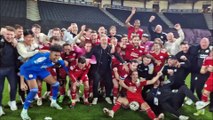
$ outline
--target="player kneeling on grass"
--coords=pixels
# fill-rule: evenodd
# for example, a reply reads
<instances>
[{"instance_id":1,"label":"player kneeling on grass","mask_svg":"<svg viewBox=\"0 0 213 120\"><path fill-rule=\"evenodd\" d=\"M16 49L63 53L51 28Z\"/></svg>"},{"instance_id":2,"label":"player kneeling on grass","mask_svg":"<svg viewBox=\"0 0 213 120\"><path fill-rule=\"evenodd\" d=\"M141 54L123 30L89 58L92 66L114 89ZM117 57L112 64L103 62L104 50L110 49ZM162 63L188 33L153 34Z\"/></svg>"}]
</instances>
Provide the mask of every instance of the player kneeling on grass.
<instances>
[{"instance_id":1,"label":"player kneeling on grass","mask_svg":"<svg viewBox=\"0 0 213 120\"><path fill-rule=\"evenodd\" d=\"M212 48L210 53L209 56L206 57L203 62L203 65L202 65L200 73L203 74L207 74L205 73L210 72L210 75L205 83L205 85L203 89L202 97L202 101L200 101L197 103L198 107L197 106L198 112L193 114L196 116L197 116L203 113L204 113L204 111L203 107L204 107L210 103L208 100L208 96L209 97L211 92L213 92L213 50Z\"/></svg>"},{"instance_id":2,"label":"player kneeling on grass","mask_svg":"<svg viewBox=\"0 0 213 120\"><path fill-rule=\"evenodd\" d=\"M160 120L158 119L165 117L163 116L165 115L161 114L157 117L150 107L143 99L141 93L142 89L144 86L154 84L159 78L162 74L160 71L153 79L148 81L144 80L139 80L138 73L137 71L133 71L130 76L132 78L128 79L128 78L124 81L127 86L132 88L134 90L132 91L127 90L126 93L126 97L119 97L116 102L112 109L113 110L110 110L106 108L103 109L104 113L109 114L107 115L113 118L114 117L114 113L120 109L121 105L128 106L133 102L138 102L140 104L140 108L143 110L145 110L148 115L149 118L153 120Z\"/></svg>"},{"instance_id":3,"label":"player kneeling on grass","mask_svg":"<svg viewBox=\"0 0 213 120\"><path fill-rule=\"evenodd\" d=\"M64 69L68 72L67 68L65 66L65 62L61 59L60 58L62 47L63 46L58 45L54 45L50 47L50 52L44 53L38 53L32 57L20 67L20 73L25 79L30 89L30 91L28 94L24 103L23 109L21 113L21 118L24 120L31 120L31 119L28 115L28 109L30 105L38 91L38 86L36 80L38 78L44 80L51 85L52 85L52 98L50 106L55 108L58 109L62 109L56 102L58 91L59 86L59 82L57 82L47 70L46 68L50 67L57 63L58 63L63 66Z\"/></svg>"},{"instance_id":4,"label":"player kneeling on grass","mask_svg":"<svg viewBox=\"0 0 213 120\"><path fill-rule=\"evenodd\" d=\"M78 61L76 65L70 67L70 71L69 73L71 80L72 84L71 87L71 91L72 103L70 107L74 107L76 104L76 90L78 85L79 87L82 83L84 86L84 104L86 105L90 105L89 100L88 102L89 92L89 79L87 75L88 73L90 68L90 64L86 62L86 58L82 56L78 58Z\"/></svg>"}]
</instances>

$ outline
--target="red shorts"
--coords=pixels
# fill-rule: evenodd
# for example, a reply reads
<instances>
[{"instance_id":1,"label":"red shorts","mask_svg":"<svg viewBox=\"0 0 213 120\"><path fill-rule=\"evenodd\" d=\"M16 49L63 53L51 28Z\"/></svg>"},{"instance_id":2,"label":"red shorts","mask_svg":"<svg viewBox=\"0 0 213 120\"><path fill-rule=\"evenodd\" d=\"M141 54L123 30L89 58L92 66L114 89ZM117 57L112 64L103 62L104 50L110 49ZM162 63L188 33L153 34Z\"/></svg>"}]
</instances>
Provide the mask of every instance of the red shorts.
<instances>
[{"instance_id":1,"label":"red shorts","mask_svg":"<svg viewBox=\"0 0 213 120\"><path fill-rule=\"evenodd\" d=\"M82 79L82 83L83 82L89 81L89 79L87 75L86 75L84 79ZM80 80L81 76L79 77L78 78L77 80ZM71 79L72 82L76 82L76 81Z\"/></svg>"},{"instance_id":2,"label":"red shorts","mask_svg":"<svg viewBox=\"0 0 213 120\"><path fill-rule=\"evenodd\" d=\"M140 105L144 103L145 101L140 97L135 97L133 98L127 98L129 103L133 102L134 101L138 102L139 104Z\"/></svg>"},{"instance_id":3,"label":"red shorts","mask_svg":"<svg viewBox=\"0 0 213 120\"><path fill-rule=\"evenodd\" d=\"M62 79L66 79L67 74L65 70L63 69L65 68L59 68L59 77Z\"/></svg>"},{"instance_id":4,"label":"red shorts","mask_svg":"<svg viewBox=\"0 0 213 120\"><path fill-rule=\"evenodd\" d=\"M56 76L56 72L55 68L51 67L47 68L47 69L50 73L51 75L55 77Z\"/></svg>"},{"instance_id":5,"label":"red shorts","mask_svg":"<svg viewBox=\"0 0 213 120\"><path fill-rule=\"evenodd\" d=\"M213 92L213 78L209 77L205 83L204 88L206 90L210 92Z\"/></svg>"}]
</instances>

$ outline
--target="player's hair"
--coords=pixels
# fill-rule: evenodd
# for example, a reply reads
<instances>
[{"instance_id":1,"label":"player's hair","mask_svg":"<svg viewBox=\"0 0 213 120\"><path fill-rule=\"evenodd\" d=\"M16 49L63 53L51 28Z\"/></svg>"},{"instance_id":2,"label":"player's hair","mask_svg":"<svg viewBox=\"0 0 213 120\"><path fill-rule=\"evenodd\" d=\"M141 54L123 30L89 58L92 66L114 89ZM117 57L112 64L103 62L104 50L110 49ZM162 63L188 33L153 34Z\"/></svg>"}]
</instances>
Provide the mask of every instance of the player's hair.
<instances>
[{"instance_id":1,"label":"player's hair","mask_svg":"<svg viewBox=\"0 0 213 120\"><path fill-rule=\"evenodd\" d=\"M86 28L85 30L86 32L91 30L92 33L92 29L90 28Z\"/></svg>"},{"instance_id":2,"label":"player's hair","mask_svg":"<svg viewBox=\"0 0 213 120\"><path fill-rule=\"evenodd\" d=\"M78 63L81 63L82 64L86 63L86 58L84 56L80 56L78 59Z\"/></svg>"},{"instance_id":3,"label":"player's hair","mask_svg":"<svg viewBox=\"0 0 213 120\"><path fill-rule=\"evenodd\" d=\"M184 41L179 44L181 45L187 45L189 43L185 41Z\"/></svg>"},{"instance_id":4,"label":"player's hair","mask_svg":"<svg viewBox=\"0 0 213 120\"><path fill-rule=\"evenodd\" d=\"M63 47L68 46L70 46L70 44L66 43L65 44L64 42Z\"/></svg>"},{"instance_id":5,"label":"player's hair","mask_svg":"<svg viewBox=\"0 0 213 120\"><path fill-rule=\"evenodd\" d=\"M140 36L137 34L133 34L132 36L132 40L133 39L136 37L140 39Z\"/></svg>"},{"instance_id":6,"label":"player's hair","mask_svg":"<svg viewBox=\"0 0 213 120\"><path fill-rule=\"evenodd\" d=\"M130 76L135 72L139 73L137 72L139 71L135 70L130 72Z\"/></svg>"},{"instance_id":7,"label":"player's hair","mask_svg":"<svg viewBox=\"0 0 213 120\"><path fill-rule=\"evenodd\" d=\"M41 26L38 24L33 24L32 27L33 29L34 27L37 28L41 29Z\"/></svg>"},{"instance_id":8,"label":"player's hair","mask_svg":"<svg viewBox=\"0 0 213 120\"><path fill-rule=\"evenodd\" d=\"M113 26L110 26L109 30L113 29L117 29L116 26L112 25Z\"/></svg>"},{"instance_id":9,"label":"player's hair","mask_svg":"<svg viewBox=\"0 0 213 120\"><path fill-rule=\"evenodd\" d=\"M15 32L15 28L11 26L5 26L6 30L9 31Z\"/></svg>"},{"instance_id":10,"label":"player's hair","mask_svg":"<svg viewBox=\"0 0 213 120\"><path fill-rule=\"evenodd\" d=\"M164 45L158 42L154 42L153 46L155 44L156 44L160 46L162 49L163 46Z\"/></svg>"},{"instance_id":11,"label":"player's hair","mask_svg":"<svg viewBox=\"0 0 213 120\"><path fill-rule=\"evenodd\" d=\"M53 52L51 51L56 52L62 52L62 48L63 49L61 45L53 44L55 45L50 46L50 51Z\"/></svg>"},{"instance_id":12,"label":"player's hair","mask_svg":"<svg viewBox=\"0 0 213 120\"><path fill-rule=\"evenodd\" d=\"M58 37L54 36L53 36L48 40L51 42L54 40L55 41L60 41Z\"/></svg>"},{"instance_id":13,"label":"player's hair","mask_svg":"<svg viewBox=\"0 0 213 120\"><path fill-rule=\"evenodd\" d=\"M146 58L145 57L149 59L152 59L153 61L153 57L149 54L146 54L142 56L142 58Z\"/></svg>"},{"instance_id":14,"label":"player's hair","mask_svg":"<svg viewBox=\"0 0 213 120\"><path fill-rule=\"evenodd\" d=\"M138 61L134 59L129 61L130 64L134 63L138 63Z\"/></svg>"},{"instance_id":15,"label":"player's hair","mask_svg":"<svg viewBox=\"0 0 213 120\"><path fill-rule=\"evenodd\" d=\"M122 38L127 37L129 36L127 34L123 34L122 37Z\"/></svg>"},{"instance_id":16,"label":"player's hair","mask_svg":"<svg viewBox=\"0 0 213 120\"><path fill-rule=\"evenodd\" d=\"M14 28L17 30L18 29L23 29L23 26L19 25L20 24L15 24Z\"/></svg>"},{"instance_id":17,"label":"player's hair","mask_svg":"<svg viewBox=\"0 0 213 120\"><path fill-rule=\"evenodd\" d=\"M140 23L140 20L139 19L135 19L134 22L139 21Z\"/></svg>"},{"instance_id":18,"label":"player's hair","mask_svg":"<svg viewBox=\"0 0 213 120\"><path fill-rule=\"evenodd\" d=\"M145 58L151 59L151 63L155 61L154 60L153 56L149 54L146 54L142 56L142 61L144 57Z\"/></svg>"},{"instance_id":19,"label":"player's hair","mask_svg":"<svg viewBox=\"0 0 213 120\"><path fill-rule=\"evenodd\" d=\"M97 31L96 30L92 30L91 34L92 33L97 33Z\"/></svg>"},{"instance_id":20,"label":"player's hair","mask_svg":"<svg viewBox=\"0 0 213 120\"><path fill-rule=\"evenodd\" d=\"M23 34L25 36L30 35L34 36L33 32L31 30L27 29L26 29Z\"/></svg>"},{"instance_id":21,"label":"player's hair","mask_svg":"<svg viewBox=\"0 0 213 120\"><path fill-rule=\"evenodd\" d=\"M53 28L52 31L57 31L61 32L61 29L56 27L57 28Z\"/></svg>"},{"instance_id":22,"label":"player's hair","mask_svg":"<svg viewBox=\"0 0 213 120\"><path fill-rule=\"evenodd\" d=\"M111 41L113 39L117 40L117 38L115 37L111 37Z\"/></svg>"},{"instance_id":23,"label":"player's hair","mask_svg":"<svg viewBox=\"0 0 213 120\"><path fill-rule=\"evenodd\" d=\"M91 44L93 43L89 40L86 40L85 42L85 46L87 44Z\"/></svg>"}]
</instances>

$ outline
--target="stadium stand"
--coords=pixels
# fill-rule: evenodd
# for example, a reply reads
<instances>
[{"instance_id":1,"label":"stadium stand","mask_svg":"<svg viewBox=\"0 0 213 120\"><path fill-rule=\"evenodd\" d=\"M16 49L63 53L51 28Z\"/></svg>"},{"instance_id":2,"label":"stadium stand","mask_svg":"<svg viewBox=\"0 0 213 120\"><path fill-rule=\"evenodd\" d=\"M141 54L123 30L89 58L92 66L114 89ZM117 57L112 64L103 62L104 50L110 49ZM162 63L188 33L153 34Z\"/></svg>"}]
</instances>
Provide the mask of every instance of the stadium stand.
<instances>
[{"instance_id":1,"label":"stadium stand","mask_svg":"<svg viewBox=\"0 0 213 120\"><path fill-rule=\"evenodd\" d=\"M119 27L119 25L102 12L98 7L91 7L87 6L73 5L61 4L46 2L39 2L39 9L42 22L43 21L50 21L60 22L58 21L65 22L69 22L69 25L71 22L75 22L79 24L85 24L90 27L97 29L99 26L103 25L109 27L109 25L115 25Z\"/></svg>"},{"instance_id":2,"label":"stadium stand","mask_svg":"<svg viewBox=\"0 0 213 120\"><path fill-rule=\"evenodd\" d=\"M67 28L71 22L76 22L80 26L84 24L93 29L98 29L102 24L108 29L111 24L117 26L118 32L120 34L128 32L126 28L120 26L105 14L96 6L87 6L81 5L54 3L50 2L38 1L39 13L41 17L41 21L33 21L26 19L26 0L0 0L1 13L0 22L0 26L19 24L24 26L25 28L29 28L36 23L42 25L42 32L47 33L49 29L56 27L63 28ZM211 41L212 36L208 28L206 22L202 13L197 13L195 10L194 13L187 13L183 11L168 10L163 13L173 24L180 23L182 26L186 35L186 39L191 43L198 43L198 39L202 38L205 35L209 36ZM152 22L156 25L161 24L166 32L171 31L162 19L159 18L157 14L149 10L141 8L137 8L138 12L135 14L130 22L133 23L134 19L140 19L141 21L142 27L146 33L148 33L147 28L149 18L152 14L156 16L156 20ZM122 6L108 6L110 5L106 6L106 10L122 22L125 22L126 18L129 16L131 8L126 6L125 10ZM199 21L199 23L196 22Z\"/></svg>"},{"instance_id":3,"label":"stadium stand","mask_svg":"<svg viewBox=\"0 0 213 120\"><path fill-rule=\"evenodd\" d=\"M164 14L173 24L178 23L180 23L181 24L183 28L191 28L204 29L208 29L206 22L202 13L164 13Z\"/></svg>"},{"instance_id":4,"label":"stadium stand","mask_svg":"<svg viewBox=\"0 0 213 120\"><path fill-rule=\"evenodd\" d=\"M18 24L25 25L26 21L26 0L0 0L0 6L1 10L0 19L0 25L1 27L7 25L11 25Z\"/></svg>"},{"instance_id":5,"label":"stadium stand","mask_svg":"<svg viewBox=\"0 0 213 120\"><path fill-rule=\"evenodd\" d=\"M148 21L151 15L152 15L156 16L156 20L152 22L154 23L152 24L160 24L164 27L162 28L168 28L168 26L160 19L156 13L152 12L143 12L139 11L141 12L137 12L133 17L130 22L133 23L135 19L137 19L141 20L141 22L142 26L146 26L148 25ZM120 21L125 22L126 18L129 16L131 11L123 10L115 9L107 8L105 9L120 20Z\"/></svg>"},{"instance_id":6,"label":"stadium stand","mask_svg":"<svg viewBox=\"0 0 213 120\"><path fill-rule=\"evenodd\" d=\"M26 0L0 0L1 4L0 3L1 13L1 17L10 17L21 18L25 18L26 16Z\"/></svg>"}]
</instances>

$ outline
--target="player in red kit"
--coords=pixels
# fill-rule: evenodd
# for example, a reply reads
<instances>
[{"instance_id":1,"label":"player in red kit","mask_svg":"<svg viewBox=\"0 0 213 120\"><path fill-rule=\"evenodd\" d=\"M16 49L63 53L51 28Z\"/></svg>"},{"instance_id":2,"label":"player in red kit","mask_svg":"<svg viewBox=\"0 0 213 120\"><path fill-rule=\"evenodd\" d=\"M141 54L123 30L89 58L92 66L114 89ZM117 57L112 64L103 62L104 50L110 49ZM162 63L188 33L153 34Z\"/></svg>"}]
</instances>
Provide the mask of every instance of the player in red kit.
<instances>
[{"instance_id":1,"label":"player in red kit","mask_svg":"<svg viewBox=\"0 0 213 120\"><path fill-rule=\"evenodd\" d=\"M169 56L167 52L163 50L162 51L162 47L160 43L154 43L153 48L152 52L151 50L149 54L152 55L155 60L156 61L154 61L156 65L155 64L154 70L154 74L157 74L162 68Z\"/></svg>"},{"instance_id":2,"label":"player in red kit","mask_svg":"<svg viewBox=\"0 0 213 120\"><path fill-rule=\"evenodd\" d=\"M129 87L133 88L134 90L135 91L131 91L127 90L126 93L126 97L119 97L115 104L112 108L112 110L110 110L106 108L103 109L104 113L109 114L107 115L113 118L114 117L114 113L118 111L120 109L121 105L128 106L131 102L135 101L139 103L141 109L145 110L151 120L159 120L162 116L162 114L160 114L157 118L155 114L150 107L143 99L141 93L142 89L144 86L154 84L159 78L162 74L160 71L153 79L148 81L144 80L140 80L137 71L133 71L130 75L130 80L129 78L125 79L125 84Z\"/></svg>"},{"instance_id":3,"label":"player in red kit","mask_svg":"<svg viewBox=\"0 0 213 120\"><path fill-rule=\"evenodd\" d=\"M127 45L125 51L126 55L125 53L125 60L129 61L134 59L138 59L136 60L140 61L142 60L142 56L147 53L145 53L145 48L142 46L140 46L140 40L139 36L135 35L136 36L133 36L132 40L132 44Z\"/></svg>"},{"instance_id":4,"label":"player in red kit","mask_svg":"<svg viewBox=\"0 0 213 120\"><path fill-rule=\"evenodd\" d=\"M136 8L132 8L132 10L130 16L126 19L125 23L127 28L128 28L128 39L131 40L132 38L131 37L133 33L137 33L135 34L139 35L140 39L142 38L143 31L144 30L140 28L140 24L141 26L140 21L141 20L137 19L134 21L134 25L131 25L130 22L131 19L136 12Z\"/></svg>"},{"instance_id":5,"label":"player in red kit","mask_svg":"<svg viewBox=\"0 0 213 120\"><path fill-rule=\"evenodd\" d=\"M204 59L203 64L200 71L201 74L207 74L205 73L210 72L210 75L205 83L203 90L202 97L201 99L203 100L198 102L195 104L199 107L197 107L198 110L203 108L209 104L210 102L209 103L208 98L213 91L213 49L212 49L208 56Z\"/></svg>"},{"instance_id":6,"label":"player in red kit","mask_svg":"<svg viewBox=\"0 0 213 120\"><path fill-rule=\"evenodd\" d=\"M136 60L132 60L132 62L131 60L127 66L129 67L126 69L124 69L124 65L120 64L120 65L114 68L113 69L114 73L113 71L114 75L113 73L113 103L115 104L116 101L118 96L119 91L119 87L120 85L118 84L121 84L121 86L127 89L127 88L124 83L124 80L128 77L131 72L137 70L138 62Z\"/></svg>"},{"instance_id":7,"label":"player in red kit","mask_svg":"<svg viewBox=\"0 0 213 120\"><path fill-rule=\"evenodd\" d=\"M78 58L78 61L76 65L70 67L69 76L70 74L71 82L72 82L71 89L72 103L70 107L74 107L76 104L76 96L77 86L80 86L82 83L84 86L84 104L89 105L90 105L89 100L88 102L89 92L89 79L87 74L88 74L90 68L90 64L89 63L87 64L86 62L86 58L82 56Z\"/></svg>"},{"instance_id":8,"label":"player in red kit","mask_svg":"<svg viewBox=\"0 0 213 120\"><path fill-rule=\"evenodd\" d=\"M63 47L63 53L61 55L62 59L68 62L68 66L71 66L76 64L76 60L79 54L75 48L75 45L73 44L64 44ZM65 95L66 80L66 76L67 76L66 72L63 68L59 67L57 70L58 74L58 80L60 84L60 89L59 87L60 95L59 100L58 98L59 103L62 103Z\"/></svg>"}]
</instances>

